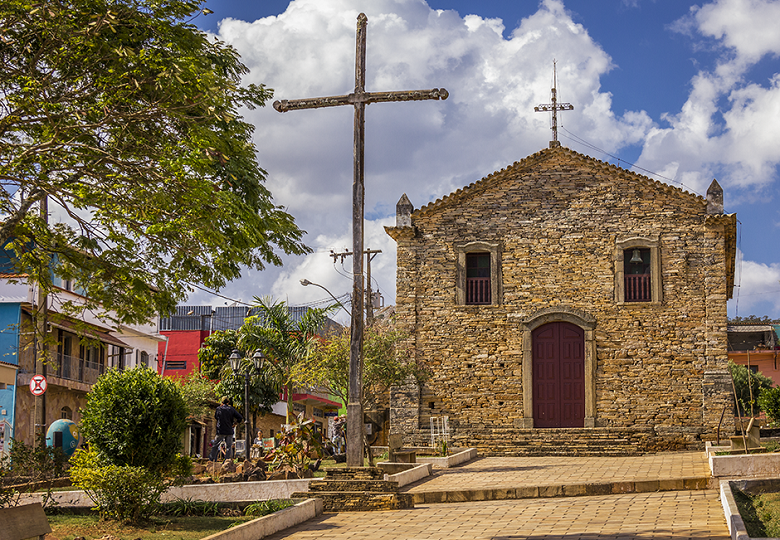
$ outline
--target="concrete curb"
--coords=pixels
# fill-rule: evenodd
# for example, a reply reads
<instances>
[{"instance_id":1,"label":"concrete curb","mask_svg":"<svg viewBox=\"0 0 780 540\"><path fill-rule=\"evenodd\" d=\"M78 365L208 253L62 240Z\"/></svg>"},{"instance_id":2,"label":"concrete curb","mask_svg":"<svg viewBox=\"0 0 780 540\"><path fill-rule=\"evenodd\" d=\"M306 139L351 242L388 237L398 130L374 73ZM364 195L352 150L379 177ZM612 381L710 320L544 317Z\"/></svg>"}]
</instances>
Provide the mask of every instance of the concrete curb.
<instances>
[{"instance_id":1,"label":"concrete curb","mask_svg":"<svg viewBox=\"0 0 780 540\"><path fill-rule=\"evenodd\" d=\"M421 463L414 468L391 475L386 475L387 480L398 482L398 488L402 487L417 481L428 476L432 473L432 469L433 465L428 463Z\"/></svg>"},{"instance_id":2,"label":"concrete curb","mask_svg":"<svg viewBox=\"0 0 780 540\"><path fill-rule=\"evenodd\" d=\"M747 532L731 490L731 486L729 481L720 481L720 497L724 511L727 524L732 540L751 540Z\"/></svg>"},{"instance_id":3,"label":"concrete curb","mask_svg":"<svg viewBox=\"0 0 780 540\"><path fill-rule=\"evenodd\" d=\"M452 455L444 457L417 457L416 460L419 463L424 463L431 464L437 468L448 468L456 466L471 460L477 457L477 450L474 448L469 448Z\"/></svg>"},{"instance_id":4,"label":"concrete curb","mask_svg":"<svg viewBox=\"0 0 780 540\"><path fill-rule=\"evenodd\" d=\"M288 508L226 530L207 537L202 540L257 540L301 523L322 514L323 510L323 503L321 499L308 499Z\"/></svg>"},{"instance_id":5,"label":"concrete curb","mask_svg":"<svg viewBox=\"0 0 780 540\"><path fill-rule=\"evenodd\" d=\"M161 502L169 502L174 501L178 498L222 502L248 502L277 499L289 499L294 492L307 492L310 479L298 479L296 480L278 480L272 481L190 485L172 487L162 495ZM95 505L84 491L78 490L69 491L51 492L53 499L61 507L91 507ZM43 502L43 493L24 494L23 499L27 502Z\"/></svg>"},{"instance_id":6,"label":"concrete curb","mask_svg":"<svg viewBox=\"0 0 780 540\"><path fill-rule=\"evenodd\" d=\"M479 501L584 496L669 491L704 490L709 488L710 477L695 477L678 479L578 484L518 487L513 488L479 489L472 490L412 492L414 504L428 504Z\"/></svg>"}]
</instances>

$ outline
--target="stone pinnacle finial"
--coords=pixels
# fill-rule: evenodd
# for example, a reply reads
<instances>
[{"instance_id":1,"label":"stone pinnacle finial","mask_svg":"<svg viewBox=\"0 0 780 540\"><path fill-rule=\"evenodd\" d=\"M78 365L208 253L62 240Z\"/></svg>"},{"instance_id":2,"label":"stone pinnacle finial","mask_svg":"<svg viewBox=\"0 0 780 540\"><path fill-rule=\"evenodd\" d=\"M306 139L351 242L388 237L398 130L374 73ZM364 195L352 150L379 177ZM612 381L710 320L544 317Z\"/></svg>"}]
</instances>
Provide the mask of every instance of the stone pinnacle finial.
<instances>
[{"instance_id":1,"label":"stone pinnacle finial","mask_svg":"<svg viewBox=\"0 0 780 540\"><path fill-rule=\"evenodd\" d=\"M707 214L723 214L724 210L723 197L723 190L715 178L707 190Z\"/></svg>"},{"instance_id":2,"label":"stone pinnacle finial","mask_svg":"<svg viewBox=\"0 0 780 540\"><path fill-rule=\"evenodd\" d=\"M405 193L404 193L396 205L396 227L411 227L412 225L411 214L414 209L412 204Z\"/></svg>"}]
</instances>

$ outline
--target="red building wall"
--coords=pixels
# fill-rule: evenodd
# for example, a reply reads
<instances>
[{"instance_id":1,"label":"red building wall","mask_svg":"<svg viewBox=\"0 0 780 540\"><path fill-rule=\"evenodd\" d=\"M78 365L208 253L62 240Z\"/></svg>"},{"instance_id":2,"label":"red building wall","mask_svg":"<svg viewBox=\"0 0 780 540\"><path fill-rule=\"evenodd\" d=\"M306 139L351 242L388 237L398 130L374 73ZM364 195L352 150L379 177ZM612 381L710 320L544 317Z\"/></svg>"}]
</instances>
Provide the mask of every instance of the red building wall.
<instances>
[{"instance_id":1,"label":"red building wall","mask_svg":"<svg viewBox=\"0 0 780 540\"><path fill-rule=\"evenodd\" d=\"M164 331L160 333L167 337L167 342L160 342L158 346L158 371L161 375L180 378L185 378L198 369L197 352L210 332L206 331L193 330L191 331Z\"/></svg>"}]
</instances>

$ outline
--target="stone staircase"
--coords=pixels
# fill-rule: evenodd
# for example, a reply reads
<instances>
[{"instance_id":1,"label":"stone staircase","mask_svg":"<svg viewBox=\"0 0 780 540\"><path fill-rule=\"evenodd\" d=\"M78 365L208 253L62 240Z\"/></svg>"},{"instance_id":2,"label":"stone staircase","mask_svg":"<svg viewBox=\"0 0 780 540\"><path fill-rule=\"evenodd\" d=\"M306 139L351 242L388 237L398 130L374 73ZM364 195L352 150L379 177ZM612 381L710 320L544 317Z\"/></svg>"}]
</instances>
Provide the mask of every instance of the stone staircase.
<instances>
[{"instance_id":1,"label":"stone staircase","mask_svg":"<svg viewBox=\"0 0 780 540\"><path fill-rule=\"evenodd\" d=\"M661 441L652 428L568 428L528 429L509 427L487 427L476 429L472 427L467 434L461 434L455 429L451 435L451 447L467 447L476 448L480 456L505 456L510 457L533 456L602 456L609 457L638 455L650 452L688 450L702 449L703 443L692 433L672 434ZM405 437L406 446L430 445L430 431L421 429L414 432L411 437Z\"/></svg>"},{"instance_id":2,"label":"stone staircase","mask_svg":"<svg viewBox=\"0 0 780 540\"><path fill-rule=\"evenodd\" d=\"M325 468L326 477L309 481L309 492L292 493L292 498L310 498L315 497L323 500L323 511L328 512L363 511L408 509L414 507L413 496L407 493L399 493L398 483L384 480L384 471L378 468L364 467L351 467L337 468Z\"/></svg>"}]
</instances>

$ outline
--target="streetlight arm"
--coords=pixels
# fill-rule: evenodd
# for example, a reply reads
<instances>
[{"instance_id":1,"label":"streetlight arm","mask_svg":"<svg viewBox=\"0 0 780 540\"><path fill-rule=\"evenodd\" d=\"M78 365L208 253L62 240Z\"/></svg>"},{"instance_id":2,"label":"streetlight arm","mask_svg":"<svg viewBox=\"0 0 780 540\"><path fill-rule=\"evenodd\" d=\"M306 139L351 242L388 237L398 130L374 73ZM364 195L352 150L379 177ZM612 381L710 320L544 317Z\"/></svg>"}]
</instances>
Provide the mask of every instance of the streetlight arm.
<instances>
[{"instance_id":1,"label":"streetlight arm","mask_svg":"<svg viewBox=\"0 0 780 540\"><path fill-rule=\"evenodd\" d=\"M351 316L351 312L347 311L343 305L328 289L321 285L310 281L306 279L301 279L300 282L302 286L314 285L326 291L333 299L347 314L347 315Z\"/></svg>"}]
</instances>

